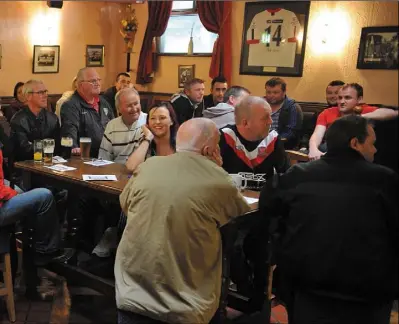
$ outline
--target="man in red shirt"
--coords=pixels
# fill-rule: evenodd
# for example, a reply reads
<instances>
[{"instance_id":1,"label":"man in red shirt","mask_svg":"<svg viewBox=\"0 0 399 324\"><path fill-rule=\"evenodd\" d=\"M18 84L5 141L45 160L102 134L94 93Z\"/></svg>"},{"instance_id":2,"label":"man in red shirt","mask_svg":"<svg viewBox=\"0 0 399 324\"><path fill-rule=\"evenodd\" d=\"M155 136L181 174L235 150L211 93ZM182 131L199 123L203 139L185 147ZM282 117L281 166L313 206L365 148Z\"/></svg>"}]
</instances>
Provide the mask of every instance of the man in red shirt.
<instances>
[{"instance_id":1,"label":"man in red shirt","mask_svg":"<svg viewBox=\"0 0 399 324\"><path fill-rule=\"evenodd\" d=\"M361 114L364 118L376 120L385 120L397 118L398 114L398 111L386 108L379 108L363 104L363 87L357 83L345 84L339 91L338 94L337 106L330 108L324 110L318 117L315 129L309 141L309 156L310 160L318 160L324 153L320 151L319 147L322 142L326 131L335 120L346 115L355 114Z\"/></svg>"}]
</instances>

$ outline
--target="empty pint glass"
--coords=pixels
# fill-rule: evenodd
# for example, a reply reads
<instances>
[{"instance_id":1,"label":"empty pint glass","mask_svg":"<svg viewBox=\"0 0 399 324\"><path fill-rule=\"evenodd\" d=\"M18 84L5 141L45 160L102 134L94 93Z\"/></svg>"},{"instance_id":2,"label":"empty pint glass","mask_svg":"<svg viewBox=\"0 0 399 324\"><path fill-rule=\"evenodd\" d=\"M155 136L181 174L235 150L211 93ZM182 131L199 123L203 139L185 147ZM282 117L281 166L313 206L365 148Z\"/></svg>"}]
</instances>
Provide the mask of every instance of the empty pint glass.
<instances>
[{"instance_id":1,"label":"empty pint glass","mask_svg":"<svg viewBox=\"0 0 399 324\"><path fill-rule=\"evenodd\" d=\"M55 143L54 139L44 139L43 142L43 161L45 165L52 165L52 160L54 152L55 147Z\"/></svg>"},{"instance_id":2,"label":"empty pint glass","mask_svg":"<svg viewBox=\"0 0 399 324\"><path fill-rule=\"evenodd\" d=\"M92 138L85 137L81 137L80 140L80 144L81 158L84 160L90 160L91 139Z\"/></svg>"},{"instance_id":3,"label":"empty pint glass","mask_svg":"<svg viewBox=\"0 0 399 324\"><path fill-rule=\"evenodd\" d=\"M41 140L34 140L34 146L33 144L34 152L33 156L34 162L42 162L43 160L43 141Z\"/></svg>"},{"instance_id":4,"label":"empty pint glass","mask_svg":"<svg viewBox=\"0 0 399 324\"><path fill-rule=\"evenodd\" d=\"M71 157L71 152L73 144L73 139L70 137L62 137L61 140L61 156L65 159L70 159Z\"/></svg>"}]
</instances>

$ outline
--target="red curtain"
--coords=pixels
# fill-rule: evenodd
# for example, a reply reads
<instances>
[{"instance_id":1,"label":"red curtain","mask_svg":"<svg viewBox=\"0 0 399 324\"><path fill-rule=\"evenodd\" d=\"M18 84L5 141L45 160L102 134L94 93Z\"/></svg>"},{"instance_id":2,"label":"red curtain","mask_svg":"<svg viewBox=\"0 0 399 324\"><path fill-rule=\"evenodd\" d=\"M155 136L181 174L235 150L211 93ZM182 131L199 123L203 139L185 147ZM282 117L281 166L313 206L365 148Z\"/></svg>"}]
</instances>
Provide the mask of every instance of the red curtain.
<instances>
[{"instance_id":1,"label":"red curtain","mask_svg":"<svg viewBox=\"0 0 399 324\"><path fill-rule=\"evenodd\" d=\"M202 23L207 30L214 33L217 33L219 36L214 45L211 64L209 74L211 78L221 75L225 77L230 84L231 78L232 54L231 23L231 17L232 1L197 1L197 6L199 17Z\"/></svg>"},{"instance_id":2,"label":"red curtain","mask_svg":"<svg viewBox=\"0 0 399 324\"><path fill-rule=\"evenodd\" d=\"M142 84L151 83L152 81L151 73L155 71L156 58L154 42L153 43L154 37L160 37L165 32L172 8L172 1L148 1L148 22L140 54L138 66L136 84Z\"/></svg>"}]
</instances>

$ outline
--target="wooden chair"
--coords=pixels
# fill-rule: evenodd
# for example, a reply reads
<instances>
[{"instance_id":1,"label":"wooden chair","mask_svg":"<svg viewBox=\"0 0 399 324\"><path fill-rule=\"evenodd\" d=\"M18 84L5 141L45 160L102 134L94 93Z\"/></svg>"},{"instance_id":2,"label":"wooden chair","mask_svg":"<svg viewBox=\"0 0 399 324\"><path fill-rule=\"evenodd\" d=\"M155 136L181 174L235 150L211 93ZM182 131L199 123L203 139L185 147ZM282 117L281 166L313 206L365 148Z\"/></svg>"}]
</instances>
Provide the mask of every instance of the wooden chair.
<instances>
[{"instance_id":1,"label":"wooden chair","mask_svg":"<svg viewBox=\"0 0 399 324\"><path fill-rule=\"evenodd\" d=\"M299 151L288 150L284 151L286 152L290 160L290 164L293 165L299 162L308 162L309 160L309 159L308 155Z\"/></svg>"},{"instance_id":2,"label":"wooden chair","mask_svg":"<svg viewBox=\"0 0 399 324\"><path fill-rule=\"evenodd\" d=\"M9 243L14 241L11 238L12 232L7 228L0 228L0 253L3 257L3 262L1 265L1 269L3 277L3 282L1 283L0 294L1 297L6 296L6 304L10 322L15 322L16 318L14 298L13 285L13 279L11 263L10 250L10 245L16 243Z\"/></svg>"}]
</instances>

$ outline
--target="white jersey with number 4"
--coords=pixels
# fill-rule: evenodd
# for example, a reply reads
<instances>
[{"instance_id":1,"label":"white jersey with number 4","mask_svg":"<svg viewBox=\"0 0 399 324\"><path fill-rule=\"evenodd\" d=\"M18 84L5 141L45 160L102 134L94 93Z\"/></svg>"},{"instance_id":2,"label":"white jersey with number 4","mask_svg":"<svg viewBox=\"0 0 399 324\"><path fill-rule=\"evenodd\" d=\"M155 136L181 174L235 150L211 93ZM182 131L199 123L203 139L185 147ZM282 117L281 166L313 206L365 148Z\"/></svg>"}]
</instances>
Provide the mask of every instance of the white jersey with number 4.
<instances>
[{"instance_id":1,"label":"white jersey with number 4","mask_svg":"<svg viewBox=\"0 0 399 324\"><path fill-rule=\"evenodd\" d=\"M297 42L296 36L298 35L301 27L297 17L293 12L285 9L268 9L255 15L247 31L246 41L249 46L248 66L294 67Z\"/></svg>"}]
</instances>

